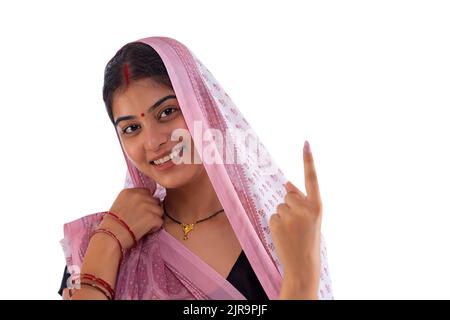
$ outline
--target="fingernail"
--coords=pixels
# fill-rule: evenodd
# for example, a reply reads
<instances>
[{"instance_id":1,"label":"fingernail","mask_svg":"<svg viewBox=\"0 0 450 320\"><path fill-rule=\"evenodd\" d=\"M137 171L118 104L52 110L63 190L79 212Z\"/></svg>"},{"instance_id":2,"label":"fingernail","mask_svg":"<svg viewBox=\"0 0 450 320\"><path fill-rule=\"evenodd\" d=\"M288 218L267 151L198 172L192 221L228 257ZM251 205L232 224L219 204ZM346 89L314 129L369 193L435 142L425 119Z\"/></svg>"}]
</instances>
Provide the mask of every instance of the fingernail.
<instances>
[{"instance_id":1,"label":"fingernail","mask_svg":"<svg viewBox=\"0 0 450 320\"><path fill-rule=\"evenodd\" d=\"M305 139L304 147L304 151L307 153L311 153L311 150L309 142L306 140Z\"/></svg>"}]
</instances>

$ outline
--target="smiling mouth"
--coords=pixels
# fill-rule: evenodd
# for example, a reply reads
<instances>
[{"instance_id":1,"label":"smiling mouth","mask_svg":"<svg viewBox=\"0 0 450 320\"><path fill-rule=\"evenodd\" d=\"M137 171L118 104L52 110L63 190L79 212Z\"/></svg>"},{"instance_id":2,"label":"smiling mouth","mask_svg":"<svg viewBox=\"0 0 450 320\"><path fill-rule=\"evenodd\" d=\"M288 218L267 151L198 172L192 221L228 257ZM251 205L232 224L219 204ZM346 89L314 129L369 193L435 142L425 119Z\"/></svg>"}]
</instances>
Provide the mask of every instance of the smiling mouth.
<instances>
[{"instance_id":1,"label":"smiling mouth","mask_svg":"<svg viewBox=\"0 0 450 320\"><path fill-rule=\"evenodd\" d=\"M180 147L179 147L168 155L159 159L152 161L150 161L150 164L153 165L157 166L162 165L175 158L176 157L181 157L183 153L183 146L182 146Z\"/></svg>"}]
</instances>

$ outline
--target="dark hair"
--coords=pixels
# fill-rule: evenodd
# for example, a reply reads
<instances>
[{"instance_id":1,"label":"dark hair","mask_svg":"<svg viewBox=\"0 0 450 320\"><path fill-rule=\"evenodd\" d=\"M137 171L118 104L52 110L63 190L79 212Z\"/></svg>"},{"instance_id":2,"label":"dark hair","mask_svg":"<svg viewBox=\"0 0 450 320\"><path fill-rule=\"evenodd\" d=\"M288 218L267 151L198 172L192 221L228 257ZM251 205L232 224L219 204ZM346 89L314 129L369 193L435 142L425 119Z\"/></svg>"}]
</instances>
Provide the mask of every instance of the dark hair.
<instances>
[{"instance_id":1,"label":"dark hair","mask_svg":"<svg viewBox=\"0 0 450 320\"><path fill-rule=\"evenodd\" d=\"M131 42L122 47L108 63L105 68L104 76L103 95L103 99L109 116L112 122L114 121L112 111L112 104L114 93L120 88L125 88L129 81L134 81L146 78L151 78L156 81L171 88L173 88L166 69L162 60L158 53L150 46L144 43L138 42Z\"/></svg>"}]
</instances>

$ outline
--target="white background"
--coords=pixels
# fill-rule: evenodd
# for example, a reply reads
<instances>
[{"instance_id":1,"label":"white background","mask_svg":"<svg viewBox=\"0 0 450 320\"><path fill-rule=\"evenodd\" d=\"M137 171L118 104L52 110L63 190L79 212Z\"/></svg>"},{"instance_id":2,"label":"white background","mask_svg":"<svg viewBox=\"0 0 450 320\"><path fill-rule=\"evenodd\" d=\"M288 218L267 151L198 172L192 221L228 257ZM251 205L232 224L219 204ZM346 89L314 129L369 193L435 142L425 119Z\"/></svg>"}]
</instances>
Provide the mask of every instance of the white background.
<instances>
[{"instance_id":1,"label":"white background","mask_svg":"<svg viewBox=\"0 0 450 320\"><path fill-rule=\"evenodd\" d=\"M0 299L56 299L65 263L59 241L63 235L62 224L88 214L108 209L124 184L125 162L102 101L101 92L105 64L123 44L143 37L159 35L172 37L186 44L212 72L253 127L288 177L304 189L301 150L305 138L309 140L315 157L324 205L323 233L327 241L331 274L336 299L411 299L450 298L450 259L447 246L450 242L449 166L450 48L450 6L448 1L163 1L79 1L70 3L54 1L17 1L0 3L0 85L1 141L0 190L1 203L0 232Z\"/></svg>"}]
</instances>

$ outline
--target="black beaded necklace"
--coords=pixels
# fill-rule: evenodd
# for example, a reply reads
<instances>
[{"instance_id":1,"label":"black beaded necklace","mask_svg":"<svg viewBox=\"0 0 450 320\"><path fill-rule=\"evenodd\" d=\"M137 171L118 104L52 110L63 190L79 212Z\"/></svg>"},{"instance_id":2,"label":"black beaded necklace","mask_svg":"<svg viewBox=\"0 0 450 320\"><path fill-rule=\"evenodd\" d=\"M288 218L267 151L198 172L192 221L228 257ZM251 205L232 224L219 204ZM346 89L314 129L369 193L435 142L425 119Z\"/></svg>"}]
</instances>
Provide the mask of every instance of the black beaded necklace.
<instances>
[{"instance_id":1,"label":"black beaded necklace","mask_svg":"<svg viewBox=\"0 0 450 320\"><path fill-rule=\"evenodd\" d=\"M215 216L221 212L225 210L223 209L222 209L214 213L208 217L206 218L201 219L193 223L189 224L185 224L177 220L168 214L165 205L165 198L163 201L163 206L164 214L173 221L181 226L184 233L183 240L187 240L188 238L188 234L193 230L194 226L194 225L209 219Z\"/></svg>"}]
</instances>

